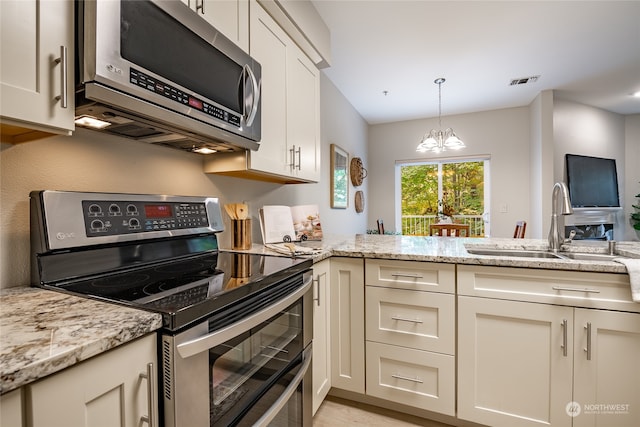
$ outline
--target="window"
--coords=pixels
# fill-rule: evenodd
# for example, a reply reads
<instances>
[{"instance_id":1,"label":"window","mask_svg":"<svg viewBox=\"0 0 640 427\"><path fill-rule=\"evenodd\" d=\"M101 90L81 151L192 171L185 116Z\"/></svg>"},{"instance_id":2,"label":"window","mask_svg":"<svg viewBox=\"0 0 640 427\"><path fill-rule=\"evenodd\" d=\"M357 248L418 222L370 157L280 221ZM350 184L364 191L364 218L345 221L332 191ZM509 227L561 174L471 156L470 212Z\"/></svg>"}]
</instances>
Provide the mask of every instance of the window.
<instances>
[{"instance_id":1,"label":"window","mask_svg":"<svg viewBox=\"0 0 640 427\"><path fill-rule=\"evenodd\" d=\"M397 192L400 196L396 206L396 216L400 223L395 226L402 231L402 235L429 235L429 225L441 221L447 221L470 225L470 235L477 237L489 236L488 222L485 223L485 212L489 212L489 196L488 192L489 172L489 158L460 159L445 159L423 162L397 162L396 167L396 184Z\"/></svg>"}]
</instances>

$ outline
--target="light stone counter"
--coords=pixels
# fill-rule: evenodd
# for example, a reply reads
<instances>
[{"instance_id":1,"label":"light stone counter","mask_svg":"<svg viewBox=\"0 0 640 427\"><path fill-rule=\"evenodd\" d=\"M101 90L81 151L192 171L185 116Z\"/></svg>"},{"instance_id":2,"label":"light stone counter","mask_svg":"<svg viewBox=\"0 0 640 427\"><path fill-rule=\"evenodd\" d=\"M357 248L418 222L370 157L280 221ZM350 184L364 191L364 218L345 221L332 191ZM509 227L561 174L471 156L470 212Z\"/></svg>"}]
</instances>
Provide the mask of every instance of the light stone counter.
<instances>
[{"instance_id":1,"label":"light stone counter","mask_svg":"<svg viewBox=\"0 0 640 427\"><path fill-rule=\"evenodd\" d=\"M500 257L470 254L466 248L489 249L514 249L544 251L548 246L547 240L539 239L481 238L463 238L364 234L366 235L325 235L322 241L309 241L297 244L303 246L317 248L322 251L313 256L315 262L332 256L406 260L481 265L584 271L618 273L626 273L626 267L622 264L612 261L591 261L544 258ZM570 244L563 245L562 250L568 252L608 254L608 243L601 241L575 241ZM640 242L617 242L617 254L640 259ZM260 245L254 245L249 252L273 255L279 254Z\"/></svg>"},{"instance_id":2,"label":"light stone counter","mask_svg":"<svg viewBox=\"0 0 640 427\"><path fill-rule=\"evenodd\" d=\"M0 394L5 393L68 367L113 348L159 329L162 325L161 315L73 296L63 293L36 288L18 287L0 291Z\"/></svg>"}]
</instances>

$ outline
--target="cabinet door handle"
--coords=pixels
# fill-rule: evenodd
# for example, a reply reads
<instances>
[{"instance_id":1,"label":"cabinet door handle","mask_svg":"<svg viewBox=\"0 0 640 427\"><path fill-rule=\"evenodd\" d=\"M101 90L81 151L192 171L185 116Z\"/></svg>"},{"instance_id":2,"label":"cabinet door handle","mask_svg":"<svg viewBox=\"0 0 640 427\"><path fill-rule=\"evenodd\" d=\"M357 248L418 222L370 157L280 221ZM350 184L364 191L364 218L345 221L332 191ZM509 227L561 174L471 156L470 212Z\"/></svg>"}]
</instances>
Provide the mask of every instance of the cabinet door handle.
<instances>
[{"instance_id":1,"label":"cabinet door handle","mask_svg":"<svg viewBox=\"0 0 640 427\"><path fill-rule=\"evenodd\" d=\"M67 50L66 46L60 46L60 57L55 59L54 62L56 64L61 64L61 95L56 96L54 100L61 100L61 107L66 109L68 106L68 90L67 83L68 69Z\"/></svg>"},{"instance_id":2,"label":"cabinet door handle","mask_svg":"<svg viewBox=\"0 0 640 427\"><path fill-rule=\"evenodd\" d=\"M591 339L592 333L592 326L591 322L587 322L586 326L583 328L586 330L587 338L587 346L584 350L586 353L586 357L588 361L590 361L592 357L592 343Z\"/></svg>"},{"instance_id":3,"label":"cabinet door handle","mask_svg":"<svg viewBox=\"0 0 640 427\"><path fill-rule=\"evenodd\" d=\"M567 358L567 349L568 341L567 343L568 337L568 323L567 319L563 319L562 324L561 323L563 330L563 336L561 348L563 349L563 356Z\"/></svg>"},{"instance_id":4,"label":"cabinet door handle","mask_svg":"<svg viewBox=\"0 0 640 427\"><path fill-rule=\"evenodd\" d=\"M392 320L408 322L412 323L421 324L423 323L423 321L418 319L412 319L404 318L397 316L392 316L391 318Z\"/></svg>"},{"instance_id":5,"label":"cabinet door handle","mask_svg":"<svg viewBox=\"0 0 640 427\"><path fill-rule=\"evenodd\" d=\"M299 146L297 151L298 157L297 169L300 170L301 170L301 146ZM294 166L295 164L295 159L294 161Z\"/></svg>"},{"instance_id":6,"label":"cabinet door handle","mask_svg":"<svg viewBox=\"0 0 640 427\"><path fill-rule=\"evenodd\" d=\"M200 12L203 16L205 13L204 4L204 0L199 0L201 1L196 0L196 11L200 10Z\"/></svg>"},{"instance_id":7,"label":"cabinet door handle","mask_svg":"<svg viewBox=\"0 0 640 427\"><path fill-rule=\"evenodd\" d=\"M148 363L146 373L140 373L139 376L142 379L146 379L147 383L148 411L148 415L141 416L141 421L147 423L149 427L157 427L156 416L156 407L157 397L155 392L156 388L154 372L154 363Z\"/></svg>"},{"instance_id":8,"label":"cabinet door handle","mask_svg":"<svg viewBox=\"0 0 640 427\"><path fill-rule=\"evenodd\" d=\"M290 156L290 161L289 166L291 170L295 169L295 146L294 144L290 150L289 148Z\"/></svg>"},{"instance_id":9,"label":"cabinet door handle","mask_svg":"<svg viewBox=\"0 0 640 427\"><path fill-rule=\"evenodd\" d=\"M316 283L317 294L317 298L313 298L314 301L316 301L318 307L319 306L321 305L320 288L320 278L321 276L327 274L325 273L322 274L318 275L316 279L312 280Z\"/></svg>"},{"instance_id":10,"label":"cabinet door handle","mask_svg":"<svg viewBox=\"0 0 640 427\"><path fill-rule=\"evenodd\" d=\"M423 276L419 274L401 273L392 273L390 274L392 277L401 278L415 278L419 279L423 278Z\"/></svg>"},{"instance_id":11,"label":"cabinet door handle","mask_svg":"<svg viewBox=\"0 0 640 427\"><path fill-rule=\"evenodd\" d=\"M600 290L587 288L577 288L567 287L557 286L553 286L552 288L553 290L562 291L582 292L583 293L600 293Z\"/></svg>"},{"instance_id":12,"label":"cabinet door handle","mask_svg":"<svg viewBox=\"0 0 640 427\"><path fill-rule=\"evenodd\" d=\"M424 382L418 378L412 378L396 374L392 374L391 376L392 378L404 380L422 384Z\"/></svg>"}]
</instances>

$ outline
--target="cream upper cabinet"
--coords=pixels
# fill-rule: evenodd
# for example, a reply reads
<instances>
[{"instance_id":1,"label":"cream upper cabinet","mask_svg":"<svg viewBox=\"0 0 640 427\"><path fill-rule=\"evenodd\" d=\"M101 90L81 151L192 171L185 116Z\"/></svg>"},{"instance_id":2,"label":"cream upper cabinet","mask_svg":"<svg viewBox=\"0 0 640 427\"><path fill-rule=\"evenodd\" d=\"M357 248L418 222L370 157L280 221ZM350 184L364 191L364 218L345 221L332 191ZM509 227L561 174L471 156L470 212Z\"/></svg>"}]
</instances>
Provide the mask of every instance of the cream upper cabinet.
<instances>
[{"instance_id":1,"label":"cream upper cabinet","mask_svg":"<svg viewBox=\"0 0 640 427\"><path fill-rule=\"evenodd\" d=\"M330 293L330 325L331 347L331 382L332 387L363 394L365 390L365 356L364 307L364 260L355 258L349 258L331 257Z\"/></svg>"},{"instance_id":2,"label":"cream upper cabinet","mask_svg":"<svg viewBox=\"0 0 640 427\"><path fill-rule=\"evenodd\" d=\"M27 386L29 390L28 418L32 420L32 427L105 426L138 427L142 425L157 425L158 416L157 401L156 360L157 356L156 335L151 334L36 382ZM147 422L150 415L155 423Z\"/></svg>"},{"instance_id":3,"label":"cream upper cabinet","mask_svg":"<svg viewBox=\"0 0 640 427\"><path fill-rule=\"evenodd\" d=\"M314 264L313 269L313 326L314 330L313 335L312 376L313 402L313 413L314 415L324 400L331 387L331 367L329 309L330 305L329 283L330 277L330 260L328 259Z\"/></svg>"},{"instance_id":4,"label":"cream upper cabinet","mask_svg":"<svg viewBox=\"0 0 640 427\"><path fill-rule=\"evenodd\" d=\"M249 47L249 0L180 0L187 5L228 38L248 53Z\"/></svg>"},{"instance_id":5,"label":"cream upper cabinet","mask_svg":"<svg viewBox=\"0 0 640 427\"><path fill-rule=\"evenodd\" d=\"M250 1L250 55L260 63L262 68L261 89L261 141L258 151L218 153L207 158L204 165L205 172L283 183L296 183L317 182L320 177L320 76L317 68L288 35L256 1Z\"/></svg>"},{"instance_id":6,"label":"cream upper cabinet","mask_svg":"<svg viewBox=\"0 0 640 427\"><path fill-rule=\"evenodd\" d=\"M70 135L74 128L74 3L66 0L2 0L0 4L1 12L0 105L0 116L2 123L3 141L16 142L32 139L30 131Z\"/></svg>"}]
</instances>

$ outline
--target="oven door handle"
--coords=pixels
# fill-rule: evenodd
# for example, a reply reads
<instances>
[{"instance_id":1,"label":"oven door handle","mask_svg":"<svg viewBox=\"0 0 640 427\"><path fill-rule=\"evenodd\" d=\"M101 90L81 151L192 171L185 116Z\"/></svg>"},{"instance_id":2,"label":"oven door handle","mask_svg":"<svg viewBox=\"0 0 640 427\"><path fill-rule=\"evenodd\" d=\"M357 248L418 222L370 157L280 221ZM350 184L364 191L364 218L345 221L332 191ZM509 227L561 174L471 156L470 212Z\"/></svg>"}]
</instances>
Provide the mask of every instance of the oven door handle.
<instances>
[{"instance_id":1,"label":"oven door handle","mask_svg":"<svg viewBox=\"0 0 640 427\"><path fill-rule=\"evenodd\" d=\"M214 332L198 337L177 345L178 352L182 358L187 358L208 350L226 342L258 325L284 310L303 296L307 292L311 289L312 281L312 274L305 278L303 285L294 292L275 303L256 313L235 323Z\"/></svg>"},{"instance_id":2,"label":"oven door handle","mask_svg":"<svg viewBox=\"0 0 640 427\"><path fill-rule=\"evenodd\" d=\"M306 373L311 363L312 358L311 355L312 347L310 344L305 350L303 354L303 362L300 370L278 399L274 403L253 425L253 427L266 427L277 415L280 411L287 403L303 380Z\"/></svg>"}]
</instances>

